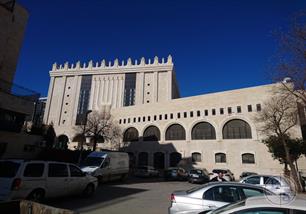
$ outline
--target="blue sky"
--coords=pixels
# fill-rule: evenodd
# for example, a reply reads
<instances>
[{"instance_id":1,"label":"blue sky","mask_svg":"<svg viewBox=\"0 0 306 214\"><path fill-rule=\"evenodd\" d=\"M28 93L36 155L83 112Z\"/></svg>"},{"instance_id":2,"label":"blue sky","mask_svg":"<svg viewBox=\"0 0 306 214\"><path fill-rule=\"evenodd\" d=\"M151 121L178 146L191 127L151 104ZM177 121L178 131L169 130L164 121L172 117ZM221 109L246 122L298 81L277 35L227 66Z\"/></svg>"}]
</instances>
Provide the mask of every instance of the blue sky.
<instances>
[{"instance_id":1,"label":"blue sky","mask_svg":"<svg viewBox=\"0 0 306 214\"><path fill-rule=\"evenodd\" d=\"M279 30L286 30L289 25L290 18L293 14L306 8L306 1L300 0L170 0L59 0L19 0L18 2L28 10L30 15L20 55L15 78L16 83L39 92L44 96L48 95L49 71L53 63L57 62L62 64L66 61L73 63L79 60L82 62L107 60L112 61L117 57L120 61L125 60L129 57L139 60L142 56L153 59L155 55L166 58L168 54L172 54L180 90L182 97L271 83L268 76L271 58L277 49L277 43L273 32Z\"/></svg>"}]
</instances>

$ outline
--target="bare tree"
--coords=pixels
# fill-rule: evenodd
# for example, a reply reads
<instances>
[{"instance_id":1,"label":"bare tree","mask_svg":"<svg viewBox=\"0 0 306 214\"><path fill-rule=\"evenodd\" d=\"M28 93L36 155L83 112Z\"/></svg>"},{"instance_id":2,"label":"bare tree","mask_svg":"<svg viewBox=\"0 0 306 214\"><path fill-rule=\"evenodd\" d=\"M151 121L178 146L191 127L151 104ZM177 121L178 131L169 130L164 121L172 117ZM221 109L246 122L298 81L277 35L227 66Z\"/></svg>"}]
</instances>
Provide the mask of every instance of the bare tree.
<instances>
[{"instance_id":1,"label":"bare tree","mask_svg":"<svg viewBox=\"0 0 306 214\"><path fill-rule=\"evenodd\" d=\"M273 66L272 79L277 82L282 82L283 89L282 87L283 92L292 94L296 97L298 101L302 103L306 106L306 94L305 90L306 84L306 10L297 14L293 17L291 29L285 33L279 33L278 40L279 38L279 50L276 56L275 65ZM292 84L286 84L281 80L283 80L289 77Z\"/></svg>"},{"instance_id":2,"label":"bare tree","mask_svg":"<svg viewBox=\"0 0 306 214\"><path fill-rule=\"evenodd\" d=\"M102 112L96 111L92 111L88 116L88 118L85 124L76 128L76 136L85 136L90 138L93 143L93 151L95 151L98 143L110 142L111 143L116 142L120 139L122 135L120 127L115 123L114 122L109 112L103 111Z\"/></svg>"},{"instance_id":3,"label":"bare tree","mask_svg":"<svg viewBox=\"0 0 306 214\"><path fill-rule=\"evenodd\" d=\"M302 189L297 170L291 157L287 139L290 134L291 129L298 124L297 105L295 96L288 94L274 94L263 106L262 111L258 112L255 118L255 120L259 125L257 129L268 137L272 135L277 136L283 146L285 153L286 162L287 162L290 168L290 172L291 176L297 184L298 191L301 191Z\"/></svg>"}]
</instances>

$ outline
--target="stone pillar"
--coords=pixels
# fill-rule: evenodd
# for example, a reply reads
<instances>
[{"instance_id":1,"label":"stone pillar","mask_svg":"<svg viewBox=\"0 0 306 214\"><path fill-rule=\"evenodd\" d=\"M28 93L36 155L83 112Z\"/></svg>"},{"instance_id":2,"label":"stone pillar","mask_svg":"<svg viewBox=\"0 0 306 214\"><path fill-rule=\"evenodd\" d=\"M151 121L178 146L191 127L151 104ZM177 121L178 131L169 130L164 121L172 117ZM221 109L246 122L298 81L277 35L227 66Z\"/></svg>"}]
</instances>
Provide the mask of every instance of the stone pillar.
<instances>
[{"instance_id":1,"label":"stone pillar","mask_svg":"<svg viewBox=\"0 0 306 214\"><path fill-rule=\"evenodd\" d=\"M118 82L118 76L115 76L114 79L113 95L112 107L115 108L117 108L117 100L118 94L117 95Z\"/></svg>"},{"instance_id":2,"label":"stone pillar","mask_svg":"<svg viewBox=\"0 0 306 214\"><path fill-rule=\"evenodd\" d=\"M101 106L102 106L103 98L104 83L104 81L101 75L99 79L100 83L100 88L98 98L98 105Z\"/></svg>"},{"instance_id":3,"label":"stone pillar","mask_svg":"<svg viewBox=\"0 0 306 214\"><path fill-rule=\"evenodd\" d=\"M152 95L153 102L158 102L158 72L154 72L153 75L153 97Z\"/></svg>"},{"instance_id":4,"label":"stone pillar","mask_svg":"<svg viewBox=\"0 0 306 214\"><path fill-rule=\"evenodd\" d=\"M65 76L62 77L62 81L61 88L58 90L62 92L59 98L59 100L57 108L58 110L56 114L57 115L56 117L57 123L60 127L61 123L61 117L63 105L65 104L64 101L64 96L66 87L66 83L67 77Z\"/></svg>"},{"instance_id":5,"label":"stone pillar","mask_svg":"<svg viewBox=\"0 0 306 214\"><path fill-rule=\"evenodd\" d=\"M144 83L144 73L142 72L136 74L136 99L135 104L138 105L143 104L143 99Z\"/></svg>"},{"instance_id":6,"label":"stone pillar","mask_svg":"<svg viewBox=\"0 0 306 214\"><path fill-rule=\"evenodd\" d=\"M110 78L109 94L108 100L108 104L112 104L113 90L114 77L112 75Z\"/></svg>"},{"instance_id":7,"label":"stone pillar","mask_svg":"<svg viewBox=\"0 0 306 214\"><path fill-rule=\"evenodd\" d=\"M45 124L49 124L50 123L49 118L49 113L52 100L53 93L54 87L54 81L55 77L51 77L49 85L47 100L43 121Z\"/></svg>"},{"instance_id":8,"label":"stone pillar","mask_svg":"<svg viewBox=\"0 0 306 214\"><path fill-rule=\"evenodd\" d=\"M109 103L108 102L108 98L109 88L109 77L106 77L106 81L105 96L105 104Z\"/></svg>"}]
</instances>

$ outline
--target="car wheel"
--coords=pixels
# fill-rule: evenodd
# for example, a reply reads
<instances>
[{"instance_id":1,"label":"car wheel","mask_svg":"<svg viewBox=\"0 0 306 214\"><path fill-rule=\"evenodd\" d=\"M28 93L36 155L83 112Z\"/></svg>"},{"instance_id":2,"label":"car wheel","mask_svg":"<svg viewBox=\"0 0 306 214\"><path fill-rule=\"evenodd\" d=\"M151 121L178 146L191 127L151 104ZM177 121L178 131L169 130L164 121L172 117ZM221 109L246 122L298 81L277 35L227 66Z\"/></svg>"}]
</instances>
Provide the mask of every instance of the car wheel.
<instances>
[{"instance_id":1,"label":"car wheel","mask_svg":"<svg viewBox=\"0 0 306 214\"><path fill-rule=\"evenodd\" d=\"M89 197L93 195L95 191L94 185L92 184L88 184L84 190L82 195L85 197Z\"/></svg>"},{"instance_id":2,"label":"car wheel","mask_svg":"<svg viewBox=\"0 0 306 214\"><path fill-rule=\"evenodd\" d=\"M35 189L37 190L32 191L27 198L27 199L35 202L39 202L43 201L44 197L45 197L45 193L44 190L40 189Z\"/></svg>"}]
</instances>

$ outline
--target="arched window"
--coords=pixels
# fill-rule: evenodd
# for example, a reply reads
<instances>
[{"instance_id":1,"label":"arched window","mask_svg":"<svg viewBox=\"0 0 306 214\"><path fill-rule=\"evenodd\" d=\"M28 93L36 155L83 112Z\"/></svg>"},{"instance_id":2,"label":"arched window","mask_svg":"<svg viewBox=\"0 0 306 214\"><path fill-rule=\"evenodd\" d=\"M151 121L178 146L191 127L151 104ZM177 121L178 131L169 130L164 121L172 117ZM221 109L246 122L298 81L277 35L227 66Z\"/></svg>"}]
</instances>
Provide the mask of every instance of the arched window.
<instances>
[{"instance_id":1,"label":"arched window","mask_svg":"<svg viewBox=\"0 0 306 214\"><path fill-rule=\"evenodd\" d=\"M245 164L255 164L255 158L254 154L249 153L246 153L242 154L242 163Z\"/></svg>"},{"instance_id":2,"label":"arched window","mask_svg":"<svg viewBox=\"0 0 306 214\"><path fill-rule=\"evenodd\" d=\"M138 141L138 132L136 128L132 127L130 128L128 128L124 133L123 137L123 141L126 142Z\"/></svg>"},{"instance_id":3,"label":"arched window","mask_svg":"<svg viewBox=\"0 0 306 214\"><path fill-rule=\"evenodd\" d=\"M223 128L223 139L243 139L252 138L251 129L250 125L246 122L242 120L238 119L233 119L235 120L231 120L226 123Z\"/></svg>"},{"instance_id":4,"label":"arched window","mask_svg":"<svg viewBox=\"0 0 306 214\"><path fill-rule=\"evenodd\" d=\"M201 153L195 152L193 153L192 154L192 162L201 162Z\"/></svg>"},{"instance_id":5,"label":"arched window","mask_svg":"<svg viewBox=\"0 0 306 214\"><path fill-rule=\"evenodd\" d=\"M226 154L224 153L216 153L215 156L215 163L226 163Z\"/></svg>"},{"instance_id":6,"label":"arched window","mask_svg":"<svg viewBox=\"0 0 306 214\"><path fill-rule=\"evenodd\" d=\"M143 136L143 140L146 141L159 141L160 139L160 130L155 126L149 126L144 132Z\"/></svg>"},{"instance_id":7,"label":"arched window","mask_svg":"<svg viewBox=\"0 0 306 214\"><path fill-rule=\"evenodd\" d=\"M192 140L209 139L216 139L216 135L214 127L209 123L207 122L200 122L195 125L192 130Z\"/></svg>"},{"instance_id":8,"label":"arched window","mask_svg":"<svg viewBox=\"0 0 306 214\"><path fill-rule=\"evenodd\" d=\"M166 132L166 140L184 140L186 139L186 135L185 130L181 125L178 124L174 124L169 127L168 128Z\"/></svg>"}]
</instances>

